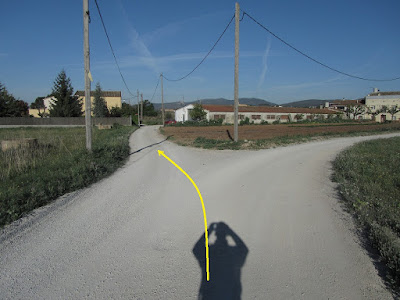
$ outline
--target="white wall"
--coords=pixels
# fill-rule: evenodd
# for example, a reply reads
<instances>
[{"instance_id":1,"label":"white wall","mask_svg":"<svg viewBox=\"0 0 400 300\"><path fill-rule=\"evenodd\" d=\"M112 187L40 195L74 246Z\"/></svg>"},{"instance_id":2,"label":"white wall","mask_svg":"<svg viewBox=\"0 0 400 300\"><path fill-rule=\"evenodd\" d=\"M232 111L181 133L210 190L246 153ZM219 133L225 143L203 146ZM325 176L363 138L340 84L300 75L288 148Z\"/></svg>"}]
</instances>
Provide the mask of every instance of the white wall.
<instances>
[{"instance_id":1,"label":"white wall","mask_svg":"<svg viewBox=\"0 0 400 300\"><path fill-rule=\"evenodd\" d=\"M190 116L189 115L189 110L194 108L192 104L190 104L186 106L178 109L175 112L175 121L179 122L183 122L186 121L191 120Z\"/></svg>"}]
</instances>

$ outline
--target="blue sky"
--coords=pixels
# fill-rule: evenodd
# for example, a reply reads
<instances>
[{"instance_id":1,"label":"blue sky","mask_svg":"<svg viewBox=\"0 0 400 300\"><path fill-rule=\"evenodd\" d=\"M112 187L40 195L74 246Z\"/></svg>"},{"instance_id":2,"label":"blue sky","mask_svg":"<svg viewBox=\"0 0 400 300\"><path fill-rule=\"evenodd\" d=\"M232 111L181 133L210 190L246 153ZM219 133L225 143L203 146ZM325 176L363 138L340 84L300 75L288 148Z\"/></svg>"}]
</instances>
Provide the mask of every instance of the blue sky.
<instances>
[{"instance_id":1,"label":"blue sky","mask_svg":"<svg viewBox=\"0 0 400 300\"><path fill-rule=\"evenodd\" d=\"M314 58L339 70L359 76L373 78L390 78L400 76L400 19L398 15L400 4L398 0L361 1L357 0L337 1L316 0L294 1L285 0L253 1L239 1L242 10L247 12L277 35ZM98 0L122 72L131 91L135 94L138 88L146 100L152 97L161 71L169 78L179 78L191 71L208 51L222 32L234 13L235 1L223 0L215 1L174 1ZM2 14L0 21L0 80L15 97L31 103L37 96L44 96L51 92L54 79L63 67L71 80L75 90L84 88L83 56L82 1L27 0L17 1L2 1L0 7ZM281 103L312 98L325 99L345 98L350 99L366 96L375 86L384 91L400 90L400 80L389 82L370 82L349 78L326 69L300 55L264 31L246 16L240 25L239 97L256 97L277 103ZM234 22L230 27L208 59L188 78L179 82L164 82L165 102L190 101L205 98L233 98L234 42ZM93 0L89 0L91 18L90 29L91 70L95 84L99 82L104 90L121 90L125 100L131 97L123 85L110 50ZM153 102L161 102L160 86L155 95Z\"/></svg>"}]
</instances>

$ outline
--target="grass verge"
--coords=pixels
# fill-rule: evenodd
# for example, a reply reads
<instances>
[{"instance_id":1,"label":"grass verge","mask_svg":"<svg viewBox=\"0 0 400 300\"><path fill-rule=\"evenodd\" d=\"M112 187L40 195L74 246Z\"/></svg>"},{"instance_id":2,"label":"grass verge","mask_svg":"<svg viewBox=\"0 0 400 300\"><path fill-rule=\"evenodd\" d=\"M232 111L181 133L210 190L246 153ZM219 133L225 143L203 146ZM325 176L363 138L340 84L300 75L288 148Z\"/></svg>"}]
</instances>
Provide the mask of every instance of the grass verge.
<instances>
[{"instance_id":1,"label":"grass verge","mask_svg":"<svg viewBox=\"0 0 400 300\"><path fill-rule=\"evenodd\" d=\"M32 128L0 129L0 140L24 138L35 138L39 141L35 147L27 149L22 147L0 152L0 227L12 222L34 209L44 205L64 194L84 187L108 175L121 166L129 155L129 136L135 131L136 127L127 127L117 126L110 130L101 130L93 129L93 139L92 150L90 154L85 148L85 128Z\"/></svg>"},{"instance_id":2,"label":"grass verge","mask_svg":"<svg viewBox=\"0 0 400 300\"><path fill-rule=\"evenodd\" d=\"M345 205L355 218L362 231L366 232L367 236L374 248L378 250L383 261L388 268L387 280L398 290L400 285L400 171L400 137L381 139L359 143L339 154L333 164L334 170L333 179L339 183L339 191L343 198Z\"/></svg>"}]
</instances>

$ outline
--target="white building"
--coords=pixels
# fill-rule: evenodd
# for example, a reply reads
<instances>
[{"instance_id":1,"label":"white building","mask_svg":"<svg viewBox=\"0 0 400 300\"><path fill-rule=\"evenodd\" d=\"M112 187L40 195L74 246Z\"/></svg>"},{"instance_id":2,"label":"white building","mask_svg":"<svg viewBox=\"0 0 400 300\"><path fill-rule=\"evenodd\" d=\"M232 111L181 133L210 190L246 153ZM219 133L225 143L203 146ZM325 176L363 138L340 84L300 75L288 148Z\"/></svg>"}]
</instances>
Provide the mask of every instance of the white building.
<instances>
[{"instance_id":1,"label":"white building","mask_svg":"<svg viewBox=\"0 0 400 300\"><path fill-rule=\"evenodd\" d=\"M301 120L319 118L326 118L330 115L334 116L338 111L330 109L306 108L278 107L258 106L239 106L239 120L243 120L249 118L250 122L257 124L261 123L262 121L270 123L278 121L283 123L296 120L301 115ZM223 119L223 123L234 124L234 107L227 105L201 105L207 114L206 117L206 121ZM192 104L175 110L175 120L178 122L183 122L191 120L190 116L190 112L193 108Z\"/></svg>"},{"instance_id":2,"label":"white building","mask_svg":"<svg viewBox=\"0 0 400 300\"><path fill-rule=\"evenodd\" d=\"M192 110L194 106L191 104L188 105L175 110L175 121L179 122L183 122L192 120L190 117L190 110Z\"/></svg>"},{"instance_id":3,"label":"white building","mask_svg":"<svg viewBox=\"0 0 400 300\"><path fill-rule=\"evenodd\" d=\"M381 92L375 88L373 92L366 96L365 101L365 105L369 108L372 113L379 111L384 105L389 109L394 106L400 107L400 91L386 92ZM392 115L389 112L376 114L375 119L378 122L384 122L387 120L392 120ZM393 115L393 120L400 120L400 112Z\"/></svg>"}]
</instances>

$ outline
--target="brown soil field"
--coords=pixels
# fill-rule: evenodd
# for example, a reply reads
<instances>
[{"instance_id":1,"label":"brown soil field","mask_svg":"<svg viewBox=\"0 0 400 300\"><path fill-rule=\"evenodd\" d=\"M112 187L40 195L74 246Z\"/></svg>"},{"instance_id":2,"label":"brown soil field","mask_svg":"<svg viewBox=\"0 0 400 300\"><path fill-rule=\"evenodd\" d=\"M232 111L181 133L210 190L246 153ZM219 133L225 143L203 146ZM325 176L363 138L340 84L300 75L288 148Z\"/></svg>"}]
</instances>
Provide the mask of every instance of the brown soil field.
<instances>
[{"instance_id":1,"label":"brown soil field","mask_svg":"<svg viewBox=\"0 0 400 300\"><path fill-rule=\"evenodd\" d=\"M285 136L308 136L339 135L354 132L371 132L385 130L400 130L400 122L395 122L384 124L370 123L356 124L352 123L326 124L288 124L266 125L249 125L239 126L239 140L252 140L267 139ZM161 131L165 136L172 136L173 140L179 143L190 144L198 137L203 137L208 139L212 139L229 141L228 131L233 138L233 125L225 126L214 126L192 127L165 126Z\"/></svg>"}]
</instances>

